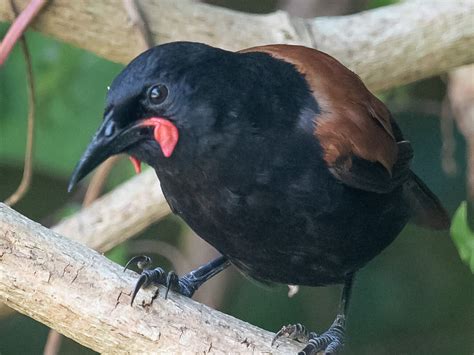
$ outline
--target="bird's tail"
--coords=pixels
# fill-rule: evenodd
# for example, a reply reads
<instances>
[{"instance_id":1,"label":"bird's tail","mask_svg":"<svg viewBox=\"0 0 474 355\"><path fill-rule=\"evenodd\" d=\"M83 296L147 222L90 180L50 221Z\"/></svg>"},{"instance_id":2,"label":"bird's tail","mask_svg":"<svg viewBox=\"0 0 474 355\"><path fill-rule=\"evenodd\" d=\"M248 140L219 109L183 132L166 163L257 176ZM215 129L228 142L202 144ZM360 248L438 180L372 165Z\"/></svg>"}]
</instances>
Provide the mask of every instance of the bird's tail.
<instances>
[{"instance_id":1,"label":"bird's tail","mask_svg":"<svg viewBox=\"0 0 474 355\"><path fill-rule=\"evenodd\" d=\"M404 192L413 211L413 222L416 224L427 228L439 230L447 230L450 226L450 218L447 212L444 208L439 200L434 194L421 180L417 175L411 172L411 176L404 185Z\"/></svg>"}]
</instances>

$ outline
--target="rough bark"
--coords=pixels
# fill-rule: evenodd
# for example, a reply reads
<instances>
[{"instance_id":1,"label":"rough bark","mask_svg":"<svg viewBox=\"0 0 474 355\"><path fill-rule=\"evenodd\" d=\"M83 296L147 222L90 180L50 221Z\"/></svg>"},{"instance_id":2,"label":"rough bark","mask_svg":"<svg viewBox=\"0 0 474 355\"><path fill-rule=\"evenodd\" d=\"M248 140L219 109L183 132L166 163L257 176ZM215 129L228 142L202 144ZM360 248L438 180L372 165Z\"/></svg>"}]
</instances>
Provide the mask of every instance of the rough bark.
<instances>
[{"instance_id":1,"label":"rough bark","mask_svg":"<svg viewBox=\"0 0 474 355\"><path fill-rule=\"evenodd\" d=\"M114 190L95 201L88 207L66 218L52 228L52 230L65 236L72 240L79 242L102 253L106 252L147 228L151 224L156 222L170 213L169 207L161 191L160 184L154 172L150 169L124 183ZM0 303L0 318L7 316L11 313L5 305Z\"/></svg>"},{"instance_id":2,"label":"rough bark","mask_svg":"<svg viewBox=\"0 0 474 355\"><path fill-rule=\"evenodd\" d=\"M178 352L206 353L249 352L268 352L295 353L299 347L292 342L279 342L277 347L270 347L273 334L207 307L192 300L172 293L167 301L163 299L164 288L160 288L158 297L151 303L155 288L139 292L135 305L130 307L130 294L137 276L129 272L123 273L121 267L89 248L68 239L28 219L5 205L0 203L0 300L15 309L45 324L80 343L99 352L107 353Z\"/></svg>"},{"instance_id":3,"label":"rough bark","mask_svg":"<svg viewBox=\"0 0 474 355\"><path fill-rule=\"evenodd\" d=\"M140 5L146 17L156 43L184 40L199 41L223 48L235 50L251 46L272 43L295 43L315 47L331 54L359 74L372 90L381 90L444 72L452 68L474 62L474 28L472 24L474 13L474 2L470 0L445 1L441 0L416 0L348 16L307 19L294 18L281 11L265 15L246 14L187 0L141 0ZM90 51L113 61L126 63L141 51L142 46L139 32L135 30L119 0L86 0L80 1L56 0L51 2L39 16L33 26L41 32ZM10 20L8 0L0 0L0 21ZM18 1L24 8L27 0Z\"/></svg>"}]
</instances>

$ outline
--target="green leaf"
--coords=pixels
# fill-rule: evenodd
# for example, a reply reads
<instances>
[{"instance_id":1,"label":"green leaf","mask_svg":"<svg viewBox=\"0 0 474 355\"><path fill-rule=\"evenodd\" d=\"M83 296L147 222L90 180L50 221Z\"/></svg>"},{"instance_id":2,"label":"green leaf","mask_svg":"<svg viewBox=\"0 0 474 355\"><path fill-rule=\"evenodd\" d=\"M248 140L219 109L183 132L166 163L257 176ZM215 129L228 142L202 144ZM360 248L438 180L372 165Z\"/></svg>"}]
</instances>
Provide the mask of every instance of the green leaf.
<instances>
[{"instance_id":1,"label":"green leaf","mask_svg":"<svg viewBox=\"0 0 474 355\"><path fill-rule=\"evenodd\" d=\"M467 202L465 201L460 204L453 218L450 233L453 241L458 250L461 260L469 266L472 273L474 274L474 231L470 229L468 222Z\"/></svg>"},{"instance_id":2,"label":"green leaf","mask_svg":"<svg viewBox=\"0 0 474 355\"><path fill-rule=\"evenodd\" d=\"M26 36L31 53L35 79L37 100L35 132L35 157L34 162L35 172L40 171L52 176L68 178L76 163L101 121L107 89L114 77L119 73L123 66L109 62L83 50L58 42L34 32L28 32ZM24 157L28 106L26 94L25 63L20 50L17 45L0 72L0 105L1 109L0 122L0 161L4 164L12 165L22 169ZM6 31L7 24L0 24L0 33Z\"/></svg>"},{"instance_id":3,"label":"green leaf","mask_svg":"<svg viewBox=\"0 0 474 355\"><path fill-rule=\"evenodd\" d=\"M109 251L105 254L107 258L121 265L125 264L127 260L127 249L125 244L120 244Z\"/></svg>"},{"instance_id":4,"label":"green leaf","mask_svg":"<svg viewBox=\"0 0 474 355\"><path fill-rule=\"evenodd\" d=\"M398 2L398 0L370 0L367 7L370 9L376 8L379 7L391 5Z\"/></svg>"}]
</instances>

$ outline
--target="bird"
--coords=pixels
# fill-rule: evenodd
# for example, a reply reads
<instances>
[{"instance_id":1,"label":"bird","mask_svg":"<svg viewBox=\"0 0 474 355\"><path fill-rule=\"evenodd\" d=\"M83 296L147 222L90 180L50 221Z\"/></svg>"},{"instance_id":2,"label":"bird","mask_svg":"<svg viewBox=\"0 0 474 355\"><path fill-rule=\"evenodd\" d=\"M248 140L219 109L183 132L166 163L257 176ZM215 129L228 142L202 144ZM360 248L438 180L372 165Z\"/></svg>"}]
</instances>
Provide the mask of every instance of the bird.
<instances>
[{"instance_id":1,"label":"bird","mask_svg":"<svg viewBox=\"0 0 474 355\"><path fill-rule=\"evenodd\" d=\"M321 350L328 354L340 351L344 345L346 321L354 275L391 243L409 221L430 229L441 230L449 228L450 218L439 200L410 168L413 150L385 105L370 92L358 76L330 55L304 46L280 44L263 45L234 52L195 42L172 42L154 47L137 56L114 79L108 91L102 123L77 164L70 181L69 190L109 156L123 153L128 154L138 173L143 161L155 170L165 197L172 211L179 216L202 238L218 250L222 256L180 277L161 268L148 268L149 258L143 255L132 258L143 270L133 293L132 301L139 289L150 284L160 284L189 297L206 281L231 265L251 278L264 283L311 286L343 285L339 308L335 320L328 330L319 335L298 323L282 327L274 338L289 337L305 344L300 354L313 354Z\"/></svg>"}]
</instances>

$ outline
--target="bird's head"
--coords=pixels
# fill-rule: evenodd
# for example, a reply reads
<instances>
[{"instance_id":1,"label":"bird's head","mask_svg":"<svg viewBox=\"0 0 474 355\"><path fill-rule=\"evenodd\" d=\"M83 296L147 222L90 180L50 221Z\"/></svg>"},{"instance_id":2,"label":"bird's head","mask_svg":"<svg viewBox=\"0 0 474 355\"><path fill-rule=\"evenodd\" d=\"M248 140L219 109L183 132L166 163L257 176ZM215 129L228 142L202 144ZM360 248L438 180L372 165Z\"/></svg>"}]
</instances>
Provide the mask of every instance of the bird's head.
<instances>
[{"instance_id":1,"label":"bird's head","mask_svg":"<svg viewBox=\"0 0 474 355\"><path fill-rule=\"evenodd\" d=\"M209 71L209 67L218 68L220 63L233 54L204 44L185 42L176 42L155 47L143 53L133 60L113 81L108 91L102 123L77 165L70 180L69 190L96 167L111 156L121 153L128 153L138 172L140 168L140 160L160 160L171 159L180 141L187 133L198 135L215 123L219 106L217 98L223 95L216 93L217 87L226 87L215 83L221 76L214 70Z\"/></svg>"},{"instance_id":2,"label":"bird's head","mask_svg":"<svg viewBox=\"0 0 474 355\"><path fill-rule=\"evenodd\" d=\"M268 129L285 129L287 124L294 124L294 115L301 110L304 101L313 98L303 77L291 65L275 59L264 53L234 53L198 43L186 42L176 42L152 48L138 56L115 78L108 91L103 121L76 167L69 184L69 191L79 181L110 156L121 153L128 153L137 171L142 160L156 167L175 163L179 159L186 161L194 160L195 155L202 157L210 152L214 154L219 150L224 157L226 147L246 144L238 139L255 136L256 132Z\"/></svg>"}]
</instances>

